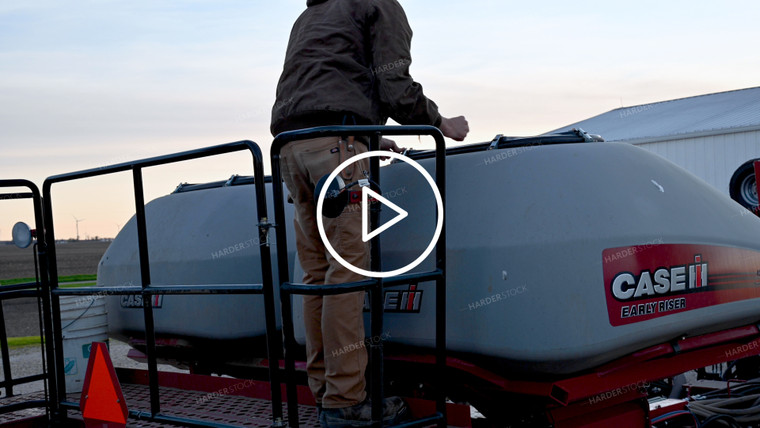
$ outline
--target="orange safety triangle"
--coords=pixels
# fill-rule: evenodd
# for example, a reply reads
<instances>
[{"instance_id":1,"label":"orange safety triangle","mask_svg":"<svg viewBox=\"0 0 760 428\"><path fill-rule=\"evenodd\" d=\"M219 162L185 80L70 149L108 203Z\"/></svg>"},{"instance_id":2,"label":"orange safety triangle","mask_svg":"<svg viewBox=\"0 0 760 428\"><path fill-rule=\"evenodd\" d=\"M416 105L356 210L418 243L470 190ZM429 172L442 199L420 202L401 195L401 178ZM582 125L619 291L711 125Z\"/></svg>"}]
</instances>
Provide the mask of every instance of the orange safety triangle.
<instances>
[{"instance_id":1,"label":"orange safety triangle","mask_svg":"<svg viewBox=\"0 0 760 428\"><path fill-rule=\"evenodd\" d=\"M80 407L86 428L116 428L126 427L127 416L128 412L125 400L105 343L101 342L93 342L92 345L80 401Z\"/></svg>"}]
</instances>

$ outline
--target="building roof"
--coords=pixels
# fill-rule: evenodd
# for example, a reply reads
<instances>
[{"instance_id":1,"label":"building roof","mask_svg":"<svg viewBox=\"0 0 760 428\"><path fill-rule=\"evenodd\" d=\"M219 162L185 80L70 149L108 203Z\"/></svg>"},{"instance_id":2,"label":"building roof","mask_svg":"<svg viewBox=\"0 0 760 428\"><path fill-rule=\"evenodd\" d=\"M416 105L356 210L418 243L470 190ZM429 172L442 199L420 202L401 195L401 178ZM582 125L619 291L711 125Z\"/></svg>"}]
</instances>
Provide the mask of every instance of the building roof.
<instances>
[{"instance_id":1,"label":"building roof","mask_svg":"<svg viewBox=\"0 0 760 428\"><path fill-rule=\"evenodd\" d=\"M588 133L601 135L606 141L622 141L634 143L661 141L760 129L760 87L702 95L629 107L622 107L576 123L563 127L551 132L558 132L580 127Z\"/></svg>"}]
</instances>

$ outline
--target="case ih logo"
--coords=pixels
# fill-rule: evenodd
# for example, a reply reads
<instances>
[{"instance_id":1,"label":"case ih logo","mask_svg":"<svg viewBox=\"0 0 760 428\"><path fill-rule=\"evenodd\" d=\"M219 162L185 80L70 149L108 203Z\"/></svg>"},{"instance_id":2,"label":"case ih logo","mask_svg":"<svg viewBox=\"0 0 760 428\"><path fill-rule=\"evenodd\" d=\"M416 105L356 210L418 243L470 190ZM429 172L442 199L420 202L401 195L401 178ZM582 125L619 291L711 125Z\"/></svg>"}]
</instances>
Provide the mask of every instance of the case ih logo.
<instances>
[{"instance_id":1,"label":"case ih logo","mask_svg":"<svg viewBox=\"0 0 760 428\"><path fill-rule=\"evenodd\" d=\"M720 305L731 305L739 311L745 310L753 303L741 301L760 299L760 251L754 249L698 244L658 244L608 248L602 251L603 269L603 284L610 324L615 327Z\"/></svg>"},{"instance_id":2,"label":"case ih logo","mask_svg":"<svg viewBox=\"0 0 760 428\"><path fill-rule=\"evenodd\" d=\"M120 304L122 308L143 308L143 295L123 295L120 300ZM157 308L161 308L162 306L163 295L155 295L151 297L152 303L152 307Z\"/></svg>"},{"instance_id":3,"label":"case ih logo","mask_svg":"<svg viewBox=\"0 0 760 428\"><path fill-rule=\"evenodd\" d=\"M417 289L417 285L410 285L408 290L393 290L385 291L383 306L384 312L399 313L419 313L420 311L423 291ZM369 296L369 292L365 296L364 311L368 313L370 309Z\"/></svg>"},{"instance_id":4,"label":"case ih logo","mask_svg":"<svg viewBox=\"0 0 760 428\"><path fill-rule=\"evenodd\" d=\"M708 262L703 262L701 254L696 254L694 258L694 264L672 266L668 268L663 267L655 270L642 270L638 276L630 272L619 272L612 281L611 288L613 296L620 301L626 301L649 298L664 295L680 294L689 290L696 289L708 286Z\"/></svg>"}]
</instances>

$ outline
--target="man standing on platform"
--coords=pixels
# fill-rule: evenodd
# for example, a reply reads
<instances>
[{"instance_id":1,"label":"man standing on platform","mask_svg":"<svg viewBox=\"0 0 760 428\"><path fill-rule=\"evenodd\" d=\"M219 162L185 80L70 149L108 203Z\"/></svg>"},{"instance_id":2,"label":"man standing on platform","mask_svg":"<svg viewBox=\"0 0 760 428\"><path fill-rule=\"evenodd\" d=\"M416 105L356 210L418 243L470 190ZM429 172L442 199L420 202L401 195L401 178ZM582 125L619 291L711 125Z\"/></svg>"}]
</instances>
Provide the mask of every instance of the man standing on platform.
<instances>
[{"instance_id":1,"label":"man standing on platform","mask_svg":"<svg viewBox=\"0 0 760 428\"><path fill-rule=\"evenodd\" d=\"M413 80L409 73L412 31L402 8L396 0L307 0L307 8L293 25L272 113L271 131L273 135L292 130L325 125L384 125L389 117L403 125L418 124L438 126L444 135L461 142L470 130L464 116L449 118L441 116L435 103L423 95L422 86ZM308 382L320 410L320 422L324 427L369 426L371 409L365 389L367 354L364 344L365 336L363 317L364 291L331 296L304 296ZM351 138L325 137L288 143L281 151L281 166L284 180L295 206L295 228L298 257L304 272L303 283L319 285L358 281L364 278L339 264L327 251L318 234L314 191L317 181L330 173L347 158L368 151L365 141ZM369 247L362 240L360 210L345 210L337 218L324 218L325 232L332 246L349 263L364 270L369 268ZM406 406L400 398L386 398L383 415L384 423L395 423L406 414ZM365 159L354 163L340 174L353 182L366 176L369 162ZM382 139L381 149L401 151L392 140Z\"/></svg>"}]
</instances>

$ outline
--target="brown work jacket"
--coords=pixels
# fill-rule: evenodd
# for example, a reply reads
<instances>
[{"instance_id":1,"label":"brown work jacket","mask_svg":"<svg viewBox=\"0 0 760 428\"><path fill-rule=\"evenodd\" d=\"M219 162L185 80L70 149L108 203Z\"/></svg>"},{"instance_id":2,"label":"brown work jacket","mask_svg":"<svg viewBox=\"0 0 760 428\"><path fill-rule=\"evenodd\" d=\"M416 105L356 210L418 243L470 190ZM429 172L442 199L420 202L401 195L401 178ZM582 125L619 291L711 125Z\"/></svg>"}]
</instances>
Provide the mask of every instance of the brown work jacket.
<instances>
[{"instance_id":1,"label":"brown work jacket","mask_svg":"<svg viewBox=\"0 0 760 428\"><path fill-rule=\"evenodd\" d=\"M401 124L420 124L440 126L441 118L436 104L425 96L421 85L413 80L409 72L412 31L402 8L396 0L308 0L306 9L296 21L291 32L283 69L277 88L275 104L272 109L271 131L274 136L284 131L322 125L385 124L389 117Z\"/></svg>"}]
</instances>

